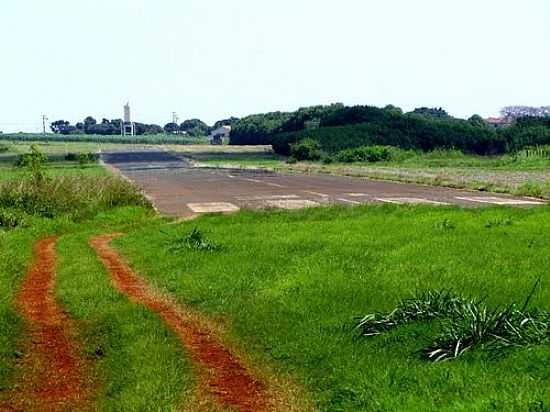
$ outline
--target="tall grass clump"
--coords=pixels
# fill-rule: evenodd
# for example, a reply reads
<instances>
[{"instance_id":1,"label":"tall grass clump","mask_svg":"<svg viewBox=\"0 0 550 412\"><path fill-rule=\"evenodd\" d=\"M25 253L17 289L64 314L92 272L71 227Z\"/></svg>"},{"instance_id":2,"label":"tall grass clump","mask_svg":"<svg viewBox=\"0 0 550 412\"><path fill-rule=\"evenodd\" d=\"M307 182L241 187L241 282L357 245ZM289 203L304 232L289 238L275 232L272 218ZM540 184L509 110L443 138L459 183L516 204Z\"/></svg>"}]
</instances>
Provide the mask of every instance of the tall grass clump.
<instances>
[{"instance_id":1,"label":"tall grass clump","mask_svg":"<svg viewBox=\"0 0 550 412\"><path fill-rule=\"evenodd\" d=\"M455 295L448 291L424 291L408 299L401 300L393 311L386 313L379 312L366 315L358 323L356 327L362 336L369 337L381 335L391 329L411 322L436 320L440 322L440 331L432 344L422 350L422 357L427 360L438 362L459 357L466 352L474 349L500 351L510 348L517 348L550 343L550 313L541 311L537 309L527 310L531 298L539 282L521 307L515 303L503 308L489 308L483 300Z\"/></svg>"},{"instance_id":2,"label":"tall grass clump","mask_svg":"<svg viewBox=\"0 0 550 412\"><path fill-rule=\"evenodd\" d=\"M17 180L10 180L0 185L0 207L21 211L31 215L52 218L67 215L76 218L92 215L100 211L123 206L143 206L150 207L150 203L145 198L140 189L123 179L112 177L64 176L55 178L43 177L38 180L34 177L29 177Z\"/></svg>"},{"instance_id":3,"label":"tall grass clump","mask_svg":"<svg viewBox=\"0 0 550 412\"><path fill-rule=\"evenodd\" d=\"M17 166L27 169L27 175L20 179L12 179L0 184L0 209L8 209L12 212L6 216L11 216L16 212L48 218L55 218L64 216L74 219L92 216L101 211L124 206L138 206L151 207L150 203L144 196L141 190L131 183L118 177L67 176L51 177L46 175L45 166L49 159L33 144L30 152L20 157Z\"/></svg>"},{"instance_id":4,"label":"tall grass clump","mask_svg":"<svg viewBox=\"0 0 550 412\"><path fill-rule=\"evenodd\" d=\"M195 251L214 252L223 250L222 246L207 238L198 228L194 228L193 231L187 234L177 234L175 238L170 241L169 250L173 252L185 251L186 250Z\"/></svg>"}]
</instances>

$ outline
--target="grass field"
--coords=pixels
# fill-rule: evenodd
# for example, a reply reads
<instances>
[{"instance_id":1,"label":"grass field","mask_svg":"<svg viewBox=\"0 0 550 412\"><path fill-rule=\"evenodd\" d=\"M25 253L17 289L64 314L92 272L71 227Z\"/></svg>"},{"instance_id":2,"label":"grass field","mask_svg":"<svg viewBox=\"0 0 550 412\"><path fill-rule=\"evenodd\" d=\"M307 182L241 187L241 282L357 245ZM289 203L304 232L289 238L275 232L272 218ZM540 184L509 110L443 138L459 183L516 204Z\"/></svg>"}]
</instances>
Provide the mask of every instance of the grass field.
<instances>
[{"instance_id":1,"label":"grass field","mask_svg":"<svg viewBox=\"0 0 550 412\"><path fill-rule=\"evenodd\" d=\"M104 145L92 143L67 143L51 142L53 143L41 142L32 143L26 142L13 142L0 140L0 147L5 147L9 149L0 153L0 181L13 178L19 178L28 175L28 171L24 168L17 168L13 166L17 158L22 154L29 153L32 145L36 146L40 151L50 157L50 161L45 167L45 171L48 176L80 176L80 175L101 177L109 175L108 171L103 167L98 164L91 164L79 165L78 162L69 162L64 160L64 156L68 153L80 154L95 153L101 149L112 149L126 147L130 145Z\"/></svg>"},{"instance_id":2,"label":"grass field","mask_svg":"<svg viewBox=\"0 0 550 412\"><path fill-rule=\"evenodd\" d=\"M550 215L547 209L531 210L490 209L473 211L450 209L371 207L350 209L322 209L291 213L259 213L245 212L232 216L211 216L177 226L147 227L115 242L141 272L150 277L158 287L229 325L231 337L238 346L245 347L256 363L268 363L279 373L290 373L309 390L322 411L399 410L529 411L550 403L548 363L550 359L550 348L546 346L515 350L496 356L490 353L472 352L457 360L441 364L432 364L420 359L418 352L434 338L434 325L419 323L401 328L385 336L369 339L357 338L352 329L355 318L374 311L390 310L398 300L424 288L448 288L468 296L485 297L490 305L506 305L526 297L537 279L541 277L543 287L537 292L532 305L549 310L550 292L547 286L550 260L546 251L549 244ZM189 232L196 226L210 238L225 248L220 252L171 252L167 247L177 234Z\"/></svg>"},{"instance_id":3,"label":"grass field","mask_svg":"<svg viewBox=\"0 0 550 412\"><path fill-rule=\"evenodd\" d=\"M12 302L31 259L33 243L44 236L58 234L57 297L78 326L78 337L94 365L93 378L97 384L96 405L101 410L193 410L198 382L192 360L172 331L155 315L113 289L109 275L88 244L93 235L118 232L127 234L113 242L137 271L159 289L208 319L222 335L225 342L262 376L277 376L294 387L281 386L280 391L297 389L304 405L313 402L319 411L490 411L544 411L550 404L550 346L538 345L495 351L473 350L454 360L436 364L423 359L420 352L434 341L442 326L436 321L414 322L377 337L360 337L354 326L364 314L392 310L400 300L425 289L446 289L463 296L484 299L490 308L505 307L515 302L521 305L540 278L529 308L549 311L550 211L547 207L532 209L491 208L471 210L442 208L369 205L353 208L334 207L295 211L245 211L232 215L208 215L192 221L177 223L154 216L149 208L135 207L99 208L85 220L73 221L64 216L48 219L37 216L30 226L0 233L0 397L18 381L21 345L25 338L24 324ZM54 163L49 174L101 176L108 173L98 167ZM202 233L206 251L187 248L184 241L195 228ZM17 177L23 172L6 169L5 177Z\"/></svg>"}]
</instances>

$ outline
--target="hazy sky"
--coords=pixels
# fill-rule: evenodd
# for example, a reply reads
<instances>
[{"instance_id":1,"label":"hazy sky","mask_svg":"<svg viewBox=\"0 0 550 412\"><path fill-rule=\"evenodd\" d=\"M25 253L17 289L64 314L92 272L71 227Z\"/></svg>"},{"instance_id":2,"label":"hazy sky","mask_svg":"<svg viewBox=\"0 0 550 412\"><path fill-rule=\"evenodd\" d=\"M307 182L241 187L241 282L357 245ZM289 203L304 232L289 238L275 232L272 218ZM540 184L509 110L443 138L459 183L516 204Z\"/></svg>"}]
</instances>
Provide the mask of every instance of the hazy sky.
<instances>
[{"instance_id":1,"label":"hazy sky","mask_svg":"<svg viewBox=\"0 0 550 412\"><path fill-rule=\"evenodd\" d=\"M121 118L123 103L130 100L136 121L165 124L175 110L182 119L198 117L210 123L222 118L276 110L293 110L301 106L332 103L384 105L392 103L408 110L418 106L443 106L453 115L463 117L476 113L486 116L496 114L502 106L511 104L550 105L550 0L145 0L0 0L0 130L37 130L43 112L52 120L61 118L75 122L90 114L97 118Z\"/></svg>"}]
</instances>

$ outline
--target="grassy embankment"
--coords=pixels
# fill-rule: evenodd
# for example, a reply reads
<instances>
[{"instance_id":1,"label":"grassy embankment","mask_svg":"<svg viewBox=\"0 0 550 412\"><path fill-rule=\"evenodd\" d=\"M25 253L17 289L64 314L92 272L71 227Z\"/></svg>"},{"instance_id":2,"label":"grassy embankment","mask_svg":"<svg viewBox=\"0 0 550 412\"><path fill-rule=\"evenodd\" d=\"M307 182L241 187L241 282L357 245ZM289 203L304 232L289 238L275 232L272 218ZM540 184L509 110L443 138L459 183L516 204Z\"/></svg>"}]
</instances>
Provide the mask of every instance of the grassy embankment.
<instances>
[{"instance_id":1,"label":"grassy embankment","mask_svg":"<svg viewBox=\"0 0 550 412\"><path fill-rule=\"evenodd\" d=\"M245 350L256 364L268 364L279 374L289 373L309 390L321 410L331 411L368 410L427 410L502 411L541 410L550 403L549 380L550 347L542 346L495 352L473 351L456 360L435 364L422 359L419 351L432 343L438 330L437 323L416 322L379 337L359 339L353 330L354 318L371 312L391 310L400 299L427 288L447 288L466 296L485 298L491 307L523 301L539 277L543 282L531 302L532 307L548 310L550 298L548 283L550 216L548 209L516 210L502 208L478 210L438 209L420 207L366 206L353 209L324 208L297 212L244 212L231 216L210 216L175 226L150 225L114 242L140 272L149 277L158 287L175 295L183 302L222 321L227 331L227 339ZM206 252L169 249L177 237L188 233L196 226L212 241L224 247L221 251Z\"/></svg>"}]
</instances>

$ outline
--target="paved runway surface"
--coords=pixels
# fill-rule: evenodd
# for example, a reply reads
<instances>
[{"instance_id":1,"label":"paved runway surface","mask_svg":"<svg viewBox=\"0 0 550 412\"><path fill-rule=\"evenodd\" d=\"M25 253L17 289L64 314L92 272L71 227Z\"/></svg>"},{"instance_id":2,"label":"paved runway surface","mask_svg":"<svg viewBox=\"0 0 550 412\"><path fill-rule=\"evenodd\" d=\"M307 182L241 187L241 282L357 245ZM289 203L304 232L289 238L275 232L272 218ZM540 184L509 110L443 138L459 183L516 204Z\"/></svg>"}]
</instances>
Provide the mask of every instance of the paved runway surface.
<instances>
[{"instance_id":1,"label":"paved runway surface","mask_svg":"<svg viewBox=\"0 0 550 412\"><path fill-rule=\"evenodd\" d=\"M524 207L544 205L543 201L511 196L372 180L368 179L312 174L286 175L267 171L195 168L184 158L164 151L139 149L139 151L105 152L101 156L105 163L116 168L124 175L142 187L162 214L185 217L199 213L236 211L242 208L271 208L294 209L332 204L358 205L371 202L401 204L459 205L472 207L495 205L506 205Z\"/></svg>"}]
</instances>

